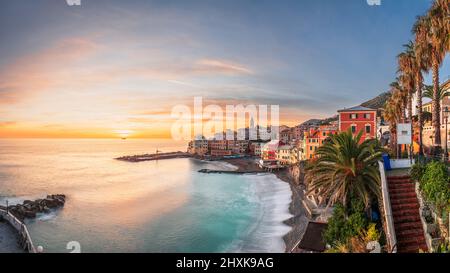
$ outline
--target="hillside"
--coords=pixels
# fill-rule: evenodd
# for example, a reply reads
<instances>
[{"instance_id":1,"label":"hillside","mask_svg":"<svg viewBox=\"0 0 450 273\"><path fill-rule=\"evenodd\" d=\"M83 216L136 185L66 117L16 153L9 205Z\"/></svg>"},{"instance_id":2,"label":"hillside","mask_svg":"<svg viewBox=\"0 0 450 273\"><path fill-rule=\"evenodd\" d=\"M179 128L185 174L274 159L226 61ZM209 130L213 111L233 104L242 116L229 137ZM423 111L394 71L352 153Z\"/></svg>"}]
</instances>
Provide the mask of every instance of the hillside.
<instances>
[{"instance_id":1,"label":"hillside","mask_svg":"<svg viewBox=\"0 0 450 273\"><path fill-rule=\"evenodd\" d=\"M384 106L386 102L389 98L391 94L390 92L384 92L376 97L360 104L362 106L370 108L380 110L378 109L384 108ZM331 122L336 121L338 120L338 116L336 114L335 116L323 119L312 119L305 122L300 125L315 125L328 124Z\"/></svg>"},{"instance_id":2,"label":"hillside","mask_svg":"<svg viewBox=\"0 0 450 273\"><path fill-rule=\"evenodd\" d=\"M377 109L384 108L385 103L389 98L391 94L390 92L384 92L378 96L361 104L361 106L368 107L368 108Z\"/></svg>"}]
</instances>

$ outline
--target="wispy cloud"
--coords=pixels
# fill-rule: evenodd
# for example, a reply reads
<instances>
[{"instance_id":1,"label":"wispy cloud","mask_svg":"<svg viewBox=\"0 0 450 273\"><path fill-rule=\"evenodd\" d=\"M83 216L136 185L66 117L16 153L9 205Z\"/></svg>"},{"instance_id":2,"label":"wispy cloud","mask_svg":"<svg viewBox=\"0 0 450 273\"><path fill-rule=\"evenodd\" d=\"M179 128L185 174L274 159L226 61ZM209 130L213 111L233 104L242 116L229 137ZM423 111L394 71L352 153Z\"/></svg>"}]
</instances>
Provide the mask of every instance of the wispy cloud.
<instances>
[{"instance_id":1,"label":"wispy cloud","mask_svg":"<svg viewBox=\"0 0 450 273\"><path fill-rule=\"evenodd\" d=\"M198 87L200 86L187 82L178 80L169 80L167 81L173 84L184 86L197 88Z\"/></svg>"},{"instance_id":2,"label":"wispy cloud","mask_svg":"<svg viewBox=\"0 0 450 273\"><path fill-rule=\"evenodd\" d=\"M204 72L210 72L234 74L254 74L254 72L248 68L241 64L230 62L230 61L214 59L202 59L197 62L196 67L197 71Z\"/></svg>"},{"instance_id":3,"label":"wispy cloud","mask_svg":"<svg viewBox=\"0 0 450 273\"><path fill-rule=\"evenodd\" d=\"M12 121L9 121L5 122L0 122L0 127L6 127L13 126L17 124L17 122Z\"/></svg>"},{"instance_id":4,"label":"wispy cloud","mask_svg":"<svg viewBox=\"0 0 450 273\"><path fill-rule=\"evenodd\" d=\"M87 57L97 49L97 45L89 40L80 38L73 38L63 40L55 44L54 46L39 52L22 57L12 64L0 69L0 103L11 103L16 102L36 92L44 90L55 86L64 84L66 80L71 78L70 73L66 73L70 65Z\"/></svg>"}]
</instances>

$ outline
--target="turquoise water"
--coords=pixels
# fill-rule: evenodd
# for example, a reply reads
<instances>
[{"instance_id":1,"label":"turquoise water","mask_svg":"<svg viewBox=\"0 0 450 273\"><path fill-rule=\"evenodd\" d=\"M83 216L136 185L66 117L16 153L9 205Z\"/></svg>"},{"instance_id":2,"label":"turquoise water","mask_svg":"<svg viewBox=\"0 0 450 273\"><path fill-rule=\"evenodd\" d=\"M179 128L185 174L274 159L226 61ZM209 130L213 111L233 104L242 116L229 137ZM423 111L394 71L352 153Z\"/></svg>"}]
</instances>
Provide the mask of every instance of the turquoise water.
<instances>
[{"instance_id":1,"label":"turquoise water","mask_svg":"<svg viewBox=\"0 0 450 273\"><path fill-rule=\"evenodd\" d=\"M208 163L190 159L178 159L154 162L129 163L113 160L116 156L153 152L157 149L164 151L184 150L184 144L170 141L152 140L0 140L0 203L4 203L7 198L10 203L42 197L48 194L63 193L68 196L65 207L46 215L40 215L35 219L27 221L35 245L42 245L47 252L69 252L67 243L74 241L80 244L82 252L283 252L285 247L281 237L290 230L282 222L290 217L288 210L291 194L288 184L281 182L273 175L248 175L240 176L216 174L201 174L196 171L205 168L220 169L233 167L222 163Z\"/></svg>"}]
</instances>

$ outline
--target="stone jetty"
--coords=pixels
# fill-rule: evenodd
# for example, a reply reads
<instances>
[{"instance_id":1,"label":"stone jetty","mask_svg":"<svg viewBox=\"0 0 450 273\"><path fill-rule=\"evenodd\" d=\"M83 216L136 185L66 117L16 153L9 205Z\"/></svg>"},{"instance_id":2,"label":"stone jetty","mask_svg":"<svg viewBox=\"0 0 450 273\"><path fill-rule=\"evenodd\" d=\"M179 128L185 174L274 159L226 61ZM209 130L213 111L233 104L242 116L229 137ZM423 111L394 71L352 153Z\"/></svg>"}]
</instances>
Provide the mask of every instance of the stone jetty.
<instances>
[{"instance_id":1,"label":"stone jetty","mask_svg":"<svg viewBox=\"0 0 450 273\"><path fill-rule=\"evenodd\" d=\"M199 173L212 174L234 174L238 175L249 174L253 174L266 173L266 171L264 170L247 170L249 171L243 170L216 170L206 169L202 169L198 171Z\"/></svg>"},{"instance_id":2,"label":"stone jetty","mask_svg":"<svg viewBox=\"0 0 450 273\"><path fill-rule=\"evenodd\" d=\"M38 213L48 213L52 209L59 208L64 206L66 200L66 196L62 194L57 194L55 195L47 195L47 197L43 199L38 199L34 201L29 200L25 200L22 204L13 205L8 207L9 212L13 215L18 219L22 221L28 218L35 218Z\"/></svg>"},{"instance_id":3,"label":"stone jetty","mask_svg":"<svg viewBox=\"0 0 450 273\"><path fill-rule=\"evenodd\" d=\"M180 158L187 158L192 157L192 155L188 153L182 152L169 152L171 153L166 153L148 154L138 155L126 156L115 158L117 160L129 162L136 162L149 161L162 160Z\"/></svg>"}]
</instances>

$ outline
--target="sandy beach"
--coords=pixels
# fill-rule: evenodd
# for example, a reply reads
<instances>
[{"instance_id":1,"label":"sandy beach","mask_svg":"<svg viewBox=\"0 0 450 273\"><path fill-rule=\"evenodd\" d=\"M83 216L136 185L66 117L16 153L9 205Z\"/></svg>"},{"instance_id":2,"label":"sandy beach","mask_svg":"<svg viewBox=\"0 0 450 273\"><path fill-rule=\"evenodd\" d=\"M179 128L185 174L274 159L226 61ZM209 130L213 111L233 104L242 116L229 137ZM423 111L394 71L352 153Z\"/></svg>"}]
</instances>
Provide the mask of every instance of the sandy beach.
<instances>
[{"instance_id":1,"label":"sandy beach","mask_svg":"<svg viewBox=\"0 0 450 273\"><path fill-rule=\"evenodd\" d=\"M289 173L288 169L283 169L272 173L277 176L280 180L289 184L292 192L292 200L289 208L289 212L294 216L284 222L291 227L291 231L286 234L283 238L286 246L286 252L290 252L298 243L306 228L309 219L307 218L305 210L302 204L303 194L301 186L295 184ZM223 161L236 166L238 171L253 171L260 170L259 166L254 159L228 159Z\"/></svg>"}]
</instances>

